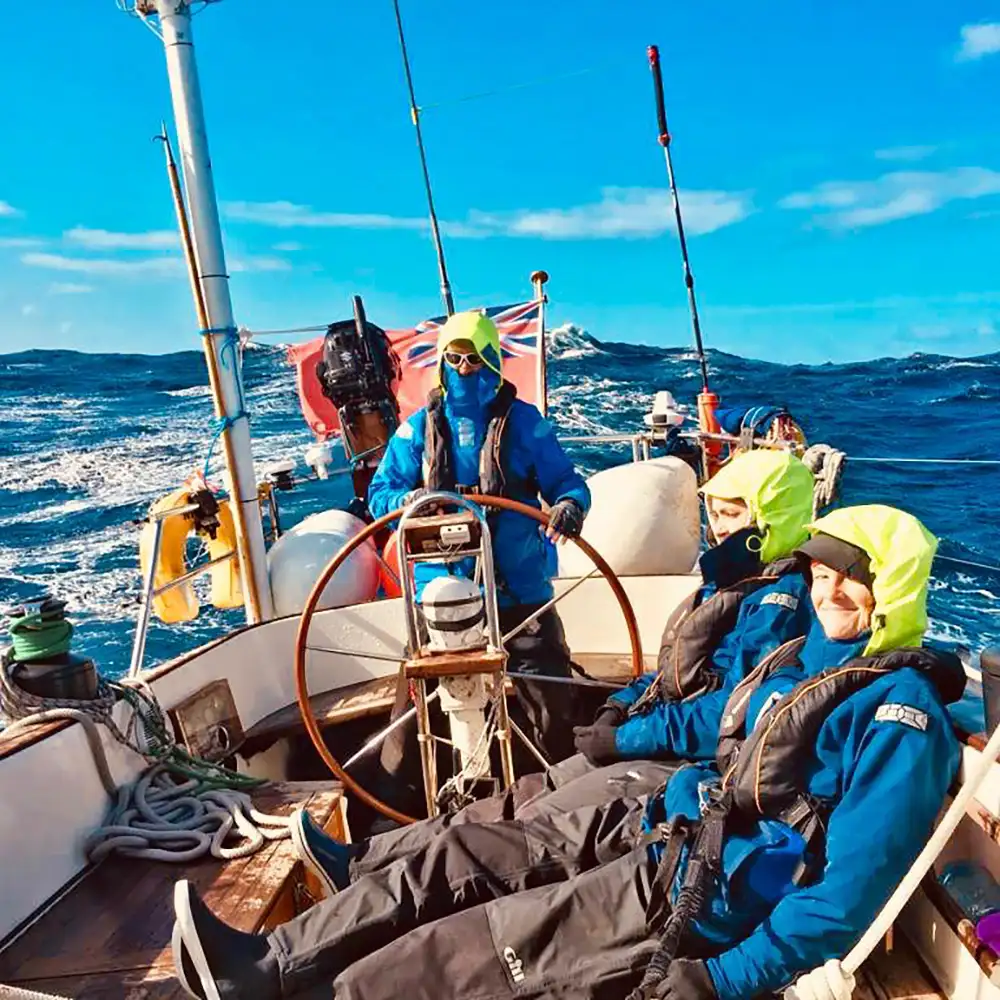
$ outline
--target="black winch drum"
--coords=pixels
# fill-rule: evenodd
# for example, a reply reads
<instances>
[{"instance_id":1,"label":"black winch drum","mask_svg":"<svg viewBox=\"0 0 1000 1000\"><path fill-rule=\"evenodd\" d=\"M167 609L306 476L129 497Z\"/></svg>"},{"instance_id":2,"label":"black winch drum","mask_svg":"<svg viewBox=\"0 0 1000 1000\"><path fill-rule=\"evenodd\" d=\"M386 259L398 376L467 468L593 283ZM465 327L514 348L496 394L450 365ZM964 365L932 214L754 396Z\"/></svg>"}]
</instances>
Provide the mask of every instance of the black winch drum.
<instances>
[{"instance_id":1,"label":"black winch drum","mask_svg":"<svg viewBox=\"0 0 1000 1000\"><path fill-rule=\"evenodd\" d=\"M92 700L98 696L98 676L94 663L91 659L73 654L65 654L42 661L19 662L12 667L10 676L14 683L27 692L37 697L76 700Z\"/></svg>"},{"instance_id":2,"label":"black winch drum","mask_svg":"<svg viewBox=\"0 0 1000 1000\"><path fill-rule=\"evenodd\" d=\"M993 734L1000 720L1000 648L992 647L982 651L980 661L982 685L982 694L985 714L987 735Z\"/></svg>"}]
</instances>

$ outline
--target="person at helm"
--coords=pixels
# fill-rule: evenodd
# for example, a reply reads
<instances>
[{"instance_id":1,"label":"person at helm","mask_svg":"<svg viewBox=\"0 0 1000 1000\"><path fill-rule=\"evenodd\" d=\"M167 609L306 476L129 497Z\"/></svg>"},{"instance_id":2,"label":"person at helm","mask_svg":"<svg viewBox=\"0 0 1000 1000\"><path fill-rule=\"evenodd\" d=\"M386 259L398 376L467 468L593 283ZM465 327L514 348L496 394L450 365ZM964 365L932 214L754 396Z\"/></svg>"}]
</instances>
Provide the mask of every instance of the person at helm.
<instances>
[{"instance_id":1,"label":"person at helm","mask_svg":"<svg viewBox=\"0 0 1000 1000\"><path fill-rule=\"evenodd\" d=\"M647 794L661 786L684 760L714 759L718 727L731 690L760 660L782 644L807 633L812 621L808 583L792 550L806 539L813 498L813 476L801 461L787 452L757 451L739 454L702 487L712 546L699 560L703 583L673 612L664 630L657 668L610 697L591 726L575 728L577 752L544 772L522 774L507 792L396 830L385 831L352 846L354 871L374 871L429 845L443 830L461 823L530 818Z\"/></svg>"},{"instance_id":2,"label":"person at helm","mask_svg":"<svg viewBox=\"0 0 1000 1000\"><path fill-rule=\"evenodd\" d=\"M438 342L439 387L430 393L427 406L410 416L395 432L370 486L367 501L375 518L410 504L430 491L473 492L515 500L541 510L540 498L550 506L544 531L533 521L515 512L499 511L489 519L502 632L507 633L553 597L554 540L579 535L590 504L590 490L557 441L553 427L534 406L516 398L515 386L503 378L501 346L497 327L480 311L453 314L441 327ZM570 656L559 615L552 607L507 645L508 669L515 673L537 673L567 677L571 675ZM518 683L518 695L537 741L552 760L560 760L572 751L571 733L550 710L551 698L529 683ZM414 569L418 599L428 580L455 568L423 562ZM471 577L473 568L471 560L458 570Z\"/></svg>"},{"instance_id":3,"label":"person at helm","mask_svg":"<svg viewBox=\"0 0 1000 1000\"><path fill-rule=\"evenodd\" d=\"M867 927L920 851L957 770L960 752L945 705L960 699L966 678L958 657L923 647L928 579L936 541L915 518L894 508L875 505L837 510L815 523L799 553L809 577L813 620L808 633L766 656L732 693L718 736L717 763L689 764L655 795L529 821L461 825L447 830L425 851L362 877L266 936L239 933L214 917L185 880L175 886L175 967L183 987L194 997L271 999L323 987L338 1000L412 997L622 997L642 982L644 995L669 1000L747 1000L772 994L800 974L844 954ZM678 956L664 951L669 921L687 920ZM302 859L312 867L322 854L322 833L307 823L311 848Z\"/></svg>"}]
</instances>

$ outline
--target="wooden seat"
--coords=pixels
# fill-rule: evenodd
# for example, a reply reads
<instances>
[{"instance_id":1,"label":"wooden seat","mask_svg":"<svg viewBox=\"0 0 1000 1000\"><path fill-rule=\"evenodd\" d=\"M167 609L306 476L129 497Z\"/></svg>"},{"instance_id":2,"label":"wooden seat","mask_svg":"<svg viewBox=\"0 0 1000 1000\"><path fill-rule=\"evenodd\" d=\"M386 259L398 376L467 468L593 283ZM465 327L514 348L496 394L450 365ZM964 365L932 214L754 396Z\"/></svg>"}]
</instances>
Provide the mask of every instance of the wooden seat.
<instances>
[{"instance_id":1,"label":"wooden seat","mask_svg":"<svg viewBox=\"0 0 1000 1000\"><path fill-rule=\"evenodd\" d=\"M895 945L890 953L879 947L861 969L857 977L858 983L852 1000L947 1000L946 994L937 987L919 959L914 949L902 935L896 935Z\"/></svg>"},{"instance_id":2,"label":"wooden seat","mask_svg":"<svg viewBox=\"0 0 1000 1000\"><path fill-rule=\"evenodd\" d=\"M231 925L248 932L271 929L307 908L321 891L294 856L289 839L268 843L251 857L224 862L211 858L180 865L112 856L89 871L32 926L0 953L0 982L80 1000L179 1000L186 996L174 977L170 940L173 923L173 885L177 879L189 878L214 913ZM297 804L304 804L317 822L338 839L346 839L347 832L341 786L333 782L289 782L267 785L253 796L259 810L288 815Z\"/></svg>"}]
</instances>

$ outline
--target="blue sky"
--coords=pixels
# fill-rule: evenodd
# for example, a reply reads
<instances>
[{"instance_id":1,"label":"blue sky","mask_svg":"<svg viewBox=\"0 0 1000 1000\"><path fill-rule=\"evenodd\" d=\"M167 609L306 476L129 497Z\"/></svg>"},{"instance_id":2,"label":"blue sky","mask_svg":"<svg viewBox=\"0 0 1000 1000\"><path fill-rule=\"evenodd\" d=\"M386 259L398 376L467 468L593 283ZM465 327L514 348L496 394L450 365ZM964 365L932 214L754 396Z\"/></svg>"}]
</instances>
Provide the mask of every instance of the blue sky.
<instances>
[{"instance_id":1,"label":"blue sky","mask_svg":"<svg viewBox=\"0 0 1000 1000\"><path fill-rule=\"evenodd\" d=\"M994 4L919 0L683 4L597 2L471 4L457 0L403 0L403 11L451 275L459 308L526 298L533 268L550 271L551 323L576 322L599 338L686 346L690 330L644 51L650 41L661 45L674 152L707 342L726 351L779 361L837 361L924 352L976 354L1000 350L1000 137L995 126L1000 77L1000 16ZM195 31L238 322L260 329L322 323L349 315L351 293L363 293L372 319L384 326L407 325L440 311L421 183L389 1L314 7L268 0L225 0L196 17ZM106 0L14 4L5 14L8 42L0 68L4 154L0 159L0 353L30 348L160 352L196 347L193 312L177 246L161 151L150 139L170 110L162 48L153 35ZM454 100L560 74L563 78L477 100Z\"/></svg>"}]
</instances>

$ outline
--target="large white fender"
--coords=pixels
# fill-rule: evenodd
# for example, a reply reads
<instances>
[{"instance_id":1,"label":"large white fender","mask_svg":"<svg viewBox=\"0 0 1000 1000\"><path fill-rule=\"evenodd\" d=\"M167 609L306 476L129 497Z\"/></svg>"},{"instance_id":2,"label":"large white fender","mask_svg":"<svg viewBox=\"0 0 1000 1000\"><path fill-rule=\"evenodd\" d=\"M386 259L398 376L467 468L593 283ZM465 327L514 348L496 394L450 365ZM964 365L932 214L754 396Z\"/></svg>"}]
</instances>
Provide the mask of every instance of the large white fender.
<instances>
[{"instance_id":1,"label":"large white fender","mask_svg":"<svg viewBox=\"0 0 1000 1000\"><path fill-rule=\"evenodd\" d=\"M689 465L677 458L666 457L608 468L587 479L592 497L592 505L581 536L594 546L619 576L686 574L692 570L699 552L701 529L696 475ZM559 547L559 576L583 577L593 569L589 559L571 543Z\"/></svg>"},{"instance_id":2,"label":"large white fender","mask_svg":"<svg viewBox=\"0 0 1000 1000\"><path fill-rule=\"evenodd\" d=\"M300 613L320 573L337 551L364 528L364 522L344 510L328 510L308 517L283 534L269 551L267 559L275 613L278 617ZM322 609L367 602L375 598L378 586L378 560L373 542L368 540L352 553L325 587L317 608Z\"/></svg>"}]
</instances>

